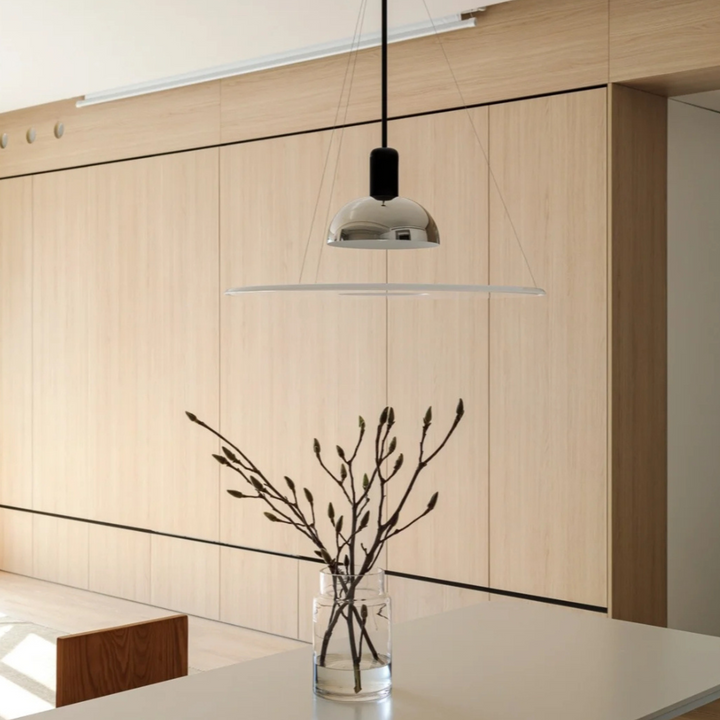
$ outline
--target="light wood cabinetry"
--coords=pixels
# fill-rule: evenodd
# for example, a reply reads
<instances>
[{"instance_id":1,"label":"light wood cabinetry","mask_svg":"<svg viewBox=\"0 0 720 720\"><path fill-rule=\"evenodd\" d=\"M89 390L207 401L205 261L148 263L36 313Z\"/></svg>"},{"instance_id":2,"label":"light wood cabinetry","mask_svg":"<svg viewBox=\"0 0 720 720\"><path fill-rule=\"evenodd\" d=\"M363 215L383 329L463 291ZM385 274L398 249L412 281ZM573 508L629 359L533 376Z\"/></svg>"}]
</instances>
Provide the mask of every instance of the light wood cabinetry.
<instances>
[{"instance_id":1,"label":"light wood cabinetry","mask_svg":"<svg viewBox=\"0 0 720 720\"><path fill-rule=\"evenodd\" d=\"M29 513L0 508L0 569L5 571L29 576L33 575L33 515Z\"/></svg>"},{"instance_id":2,"label":"light wood cabinetry","mask_svg":"<svg viewBox=\"0 0 720 720\"><path fill-rule=\"evenodd\" d=\"M218 469L209 457L218 444L188 421L183 412L189 409L217 425L218 411L218 150L209 150L47 174L34 178L34 309L33 326L34 508L50 512L208 538L217 538Z\"/></svg>"},{"instance_id":3,"label":"light wood cabinetry","mask_svg":"<svg viewBox=\"0 0 720 720\"><path fill-rule=\"evenodd\" d=\"M680 3L669 0L609 0L610 54L610 81L635 85L663 95L675 95L717 89L720 85L720 5L714 0L684 0Z\"/></svg>"},{"instance_id":4,"label":"light wood cabinetry","mask_svg":"<svg viewBox=\"0 0 720 720\"><path fill-rule=\"evenodd\" d=\"M151 540L151 604L159 607L215 620L219 619L220 549L217 545L157 535L152 535Z\"/></svg>"},{"instance_id":5,"label":"light wood cabinetry","mask_svg":"<svg viewBox=\"0 0 720 720\"><path fill-rule=\"evenodd\" d=\"M392 45L389 50L390 114L400 116L531 95L607 83L607 0L523 0L522 4L510 3L492 6L478 16L476 28L438 37L434 36ZM223 143L334 126L339 102L342 108L341 121L358 122L378 119L380 103L379 48L360 52L353 66L353 82L348 98L347 84L341 97L348 57L340 56L222 80L221 129Z\"/></svg>"},{"instance_id":6,"label":"light wood cabinetry","mask_svg":"<svg viewBox=\"0 0 720 720\"><path fill-rule=\"evenodd\" d=\"M486 297L454 299L394 298L388 303L388 403L396 409L398 446L413 471L423 418L428 406L433 406L433 423L427 447L430 454L453 423L458 398L464 399L466 414L451 442L422 474L403 515L404 523L423 512L434 491L439 491L438 509L388 545L388 568L406 573L485 586L488 582L488 303ZM389 282L488 283L488 165L484 155L488 150L487 108L394 121L390 128L390 141L401 153L401 194L421 203L434 217L441 231L441 247L421 252L389 253L388 262ZM390 506L399 502L404 487L389 485ZM398 477L405 485L408 469Z\"/></svg>"},{"instance_id":7,"label":"light wood cabinetry","mask_svg":"<svg viewBox=\"0 0 720 720\"><path fill-rule=\"evenodd\" d=\"M486 593L481 591L445 585L436 583L394 576L388 579L389 590L392 600L393 623L401 623L427 616L455 610L488 601L491 597Z\"/></svg>"},{"instance_id":8,"label":"light wood cabinetry","mask_svg":"<svg viewBox=\"0 0 720 720\"><path fill-rule=\"evenodd\" d=\"M359 414L371 424L385 406L386 313L385 300L331 295L310 297L261 295L225 298L221 306L221 432L248 453L269 479L285 488L284 475L290 475L300 487L309 487L318 499L319 528L332 531L324 512L330 499L340 508L345 504L339 490L324 474L313 453L313 438L319 438L327 463L339 473L335 445L350 447L357 439ZM335 133L318 133L223 148L221 158L221 275L223 287L272 283L384 281L386 270L385 252L356 253L323 247L331 213L350 200L367 193L365 167L377 133L376 127L358 127ZM256 502L234 500L223 492L228 488L243 488L243 479L227 470L222 475L221 540L234 544L308 556L315 549L294 530L269 523ZM323 178L323 168L329 156L328 170Z\"/></svg>"},{"instance_id":9,"label":"light wood cabinetry","mask_svg":"<svg viewBox=\"0 0 720 720\"><path fill-rule=\"evenodd\" d=\"M151 535L146 533L93 524L88 527L89 539L88 590L141 603L149 603L151 595Z\"/></svg>"},{"instance_id":10,"label":"light wood cabinetry","mask_svg":"<svg viewBox=\"0 0 720 720\"><path fill-rule=\"evenodd\" d=\"M0 152L0 177L4 177L136 157L213 145L219 141L220 126L220 83L216 81L85 108L77 108L75 98L15 111L0 115L0 134L8 134L8 146ZM33 144L26 143L25 135L29 128L35 129L37 138ZM63 123L64 132L59 140L54 134L57 122Z\"/></svg>"},{"instance_id":11,"label":"light wood cabinetry","mask_svg":"<svg viewBox=\"0 0 720 720\"><path fill-rule=\"evenodd\" d=\"M221 550L220 620L233 624L289 637L297 637L299 612L298 603L298 566L299 560L265 553L244 551L224 546ZM302 618L310 614L308 608L302 607Z\"/></svg>"},{"instance_id":12,"label":"light wood cabinetry","mask_svg":"<svg viewBox=\"0 0 720 720\"><path fill-rule=\"evenodd\" d=\"M33 577L82 589L88 589L89 541L87 523L44 515L34 514L32 518L33 522L33 536L32 540L33 556Z\"/></svg>"},{"instance_id":13,"label":"light wood cabinetry","mask_svg":"<svg viewBox=\"0 0 720 720\"><path fill-rule=\"evenodd\" d=\"M32 500L32 292L32 178L0 181L0 504L30 507Z\"/></svg>"},{"instance_id":14,"label":"light wood cabinetry","mask_svg":"<svg viewBox=\"0 0 720 720\"><path fill-rule=\"evenodd\" d=\"M490 107L491 162L507 211L496 188L490 191L490 282L496 284L526 284L531 281L510 222L516 229L538 285L548 292L545 298L526 300L494 298L490 304L490 583L493 587L605 607L607 602L607 558L608 428L607 181L606 90L600 89Z\"/></svg>"},{"instance_id":15,"label":"light wood cabinetry","mask_svg":"<svg viewBox=\"0 0 720 720\"><path fill-rule=\"evenodd\" d=\"M319 526L327 530L327 501L343 506L341 494L318 465L311 444L318 437L330 468L338 469L334 446L352 447L361 414L372 429L386 404L395 406L399 447L411 460L427 405L435 410L431 448L450 423L460 396L467 410L457 434L421 479L406 517L422 511L434 490L441 494L436 512L389 546L388 569L418 578L390 578L399 620L486 599L485 587L606 608L616 617L663 623L663 515L664 229L663 101L626 89L613 88L608 126L608 89L601 88L392 121L390 138L401 153L401 192L425 205L441 226L442 247L423 253L349 252L324 247L329 217L347 201L367 193L367 154L378 142L379 127L369 124L0 181L0 330L0 441L15 450L0 457L0 503L88 521L2 511L29 546L3 540L2 564L28 568L36 576L309 640L310 601L316 590L318 566L306 561L314 549L296 533L268 522L256 502L234 500L224 491L243 487L243 479L213 462L218 440L186 419L187 409L237 443L282 488L286 474L315 494ZM247 284L385 281L411 281L540 285L547 298L392 299L339 296L221 296L223 289ZM508 10L495 9L481 20L499 31ZM566 6L569 25L586 17ZM525 0L530 15L544 6L540 0ZM472 586L477 590L441 585L431 579ZM462 33L447 41L462 47Z\"/></svg>"}]
</instances>

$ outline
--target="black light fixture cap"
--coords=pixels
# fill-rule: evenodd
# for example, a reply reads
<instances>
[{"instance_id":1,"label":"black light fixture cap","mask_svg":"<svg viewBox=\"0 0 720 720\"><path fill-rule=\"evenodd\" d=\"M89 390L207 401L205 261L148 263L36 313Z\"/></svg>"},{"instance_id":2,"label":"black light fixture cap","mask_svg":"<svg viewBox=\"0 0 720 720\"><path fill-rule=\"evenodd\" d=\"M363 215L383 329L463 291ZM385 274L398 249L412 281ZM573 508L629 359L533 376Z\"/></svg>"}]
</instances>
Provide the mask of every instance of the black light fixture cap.
<instances>
[{"instance_id":1,"label":"black light fixture cap","mask_svg":"<svg viewBox=\"0 0 720 720\"><path fill-rule=\"evenodd\" d=\"M379 201L388 201L398 197L399 189L399 153L393 148L382 147L372 150L370 157L370 196Z\"/></svg>"}]
</instances>

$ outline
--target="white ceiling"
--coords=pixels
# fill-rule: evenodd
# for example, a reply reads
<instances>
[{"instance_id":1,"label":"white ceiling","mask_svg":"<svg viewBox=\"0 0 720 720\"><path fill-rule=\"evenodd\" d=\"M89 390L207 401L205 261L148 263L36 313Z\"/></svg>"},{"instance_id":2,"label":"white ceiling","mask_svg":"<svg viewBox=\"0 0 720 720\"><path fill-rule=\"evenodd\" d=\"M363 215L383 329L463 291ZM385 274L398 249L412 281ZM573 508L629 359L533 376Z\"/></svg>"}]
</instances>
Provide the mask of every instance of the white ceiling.
<instances>
[{"instance_id":1,"label":"white ceiling","mask_svg":"<svg viewBox=\"0 0 720 720\"><path fill-rule=\"evenodd\" d=\"M361 0L0 0L0 112L134 84L352 37ZM390 23L392 27L428 20L423 0L390 0ZM479 0L425 0L432 16L438 18L473 9ZM380 0L368 0L364 32L379 30ZM483 6L506 0L483 0Z\"/></svg>"},{"instance_id":2,"label":"white ceiling","mask_svg":"<svg viewBox=\"0 0 720 720\"><path fill-rule=\"evenodd\" d=\"M720 90L715 90L707 92L686 95L676 97L675 99L682 102L720 112Z\"/></svg>"}]
</instances>

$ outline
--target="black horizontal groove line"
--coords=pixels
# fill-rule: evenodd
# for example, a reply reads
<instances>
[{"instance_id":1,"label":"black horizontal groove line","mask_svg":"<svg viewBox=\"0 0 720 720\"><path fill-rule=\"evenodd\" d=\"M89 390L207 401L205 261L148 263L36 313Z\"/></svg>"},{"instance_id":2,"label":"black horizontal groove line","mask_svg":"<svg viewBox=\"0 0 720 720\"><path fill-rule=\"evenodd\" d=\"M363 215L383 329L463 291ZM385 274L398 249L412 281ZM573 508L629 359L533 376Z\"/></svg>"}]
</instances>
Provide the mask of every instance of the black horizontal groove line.
<instances>
[{"instance_id":1,"label":"black horizontal groove line","mask_svg":"<svg viewBox=\"0 0 720 720\"><path fill-rule=\"evenodd\" d=\"M0 509L4 509L36 515L51 517L89 524L136 532L240 550L322 564L321 560L317 558L274 551L170 533L120 524L72 516L10 505L0 504ZM393 577L397 577L492 594L500 596L515 598L600 613L607 613L607 608L575 602L470 584L388 570L386 574Z\"/></svg>"},{"instance_id":2,"label":"black horizontal groove line","mask_svg":"<svg viewBox=\"0 0 720 720\"><path fill-rule=\"evenodd\" d=\"M59 168L2 177L0 181L37 176L72 170L109 165L140 160L174 155L259 142L368 125L379 124L381 119L369 120L310 129L208 145L136 156L69 166ZM421 117L492 106L548 97L559 96L609 87L605 84L538 94L465 106L461 105L454 107L389 117L390 122L412 118Z\"/></svg>"}]
</instances>

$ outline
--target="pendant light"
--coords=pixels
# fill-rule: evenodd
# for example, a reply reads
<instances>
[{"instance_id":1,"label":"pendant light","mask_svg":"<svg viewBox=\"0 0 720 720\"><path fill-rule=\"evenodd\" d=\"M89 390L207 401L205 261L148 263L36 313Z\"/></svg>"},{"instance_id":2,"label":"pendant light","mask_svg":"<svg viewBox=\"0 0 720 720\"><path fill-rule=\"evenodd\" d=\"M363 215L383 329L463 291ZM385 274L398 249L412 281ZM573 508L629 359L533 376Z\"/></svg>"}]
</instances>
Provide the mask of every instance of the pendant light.
<instances>
[{"instance_id":1,"label":"pendant light","mask_svg":"<svg viewBox=\"0 0 720 720\"><path fill-rule=\"evenodd\" d=\"M341 208L330 223L326 242L329 247L365 250L405 250L434 249L440 247L440 235L437 225L428 211L415 201L399 196L399 153L388 145L388 0L382 0L381 82L381 147L371 150L369 167L369 196L351 201ZM239 287L227 290L226 295L281 292L304 293L329 293L354 296L442 296L466 294L546 295L543 290L536 287L418 283L300 283L294 284Z\"/></svg>"},{"instance_id":2,"label":"pendant light","mask_svg":"<svg viewBox=\"0 0 720 720\"><path fill-rule=\"evenodd\" d=\"M440 241L438 229L431 215L419 204L411 200L399 197L399 153L388 145L388 0L382 0L381 59L382 65L381 78L381 121L382 147L374 149L370 155L370 188L369 197L354 200L345 205L332 220L328 234L327 245L338 248L377 249L421 249L438 248Z\"/></svg>"}]
</instances>

